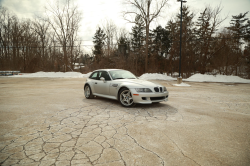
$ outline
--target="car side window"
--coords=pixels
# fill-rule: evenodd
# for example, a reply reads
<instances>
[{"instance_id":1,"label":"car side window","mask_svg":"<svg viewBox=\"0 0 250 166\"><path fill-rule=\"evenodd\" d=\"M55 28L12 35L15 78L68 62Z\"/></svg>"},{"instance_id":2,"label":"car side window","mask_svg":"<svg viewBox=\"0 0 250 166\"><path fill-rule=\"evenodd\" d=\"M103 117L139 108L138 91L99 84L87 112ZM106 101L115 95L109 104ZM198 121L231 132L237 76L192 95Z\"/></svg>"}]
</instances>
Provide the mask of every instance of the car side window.
<instances>
[{"instance_id":1,"label":"car side window","mask_svg":"<svg viewBox=\"0 0 250 166\"><path fill-rule=\"evenodd\" d=\"M98 78L98 72L95 72L91 74L89 78L97 80Z\"/></svg>"},{"instance_id":2,"label":"car side window","mask_svg":"<svg viewBox=\"0 0 250 166\"><path fill-rule=\"evenodd\" d=\"M99 71L98 74L98 78L96 79L100 80L101 76L101 75L103 71Z\"/></svg>"},{"instance_id":3,"label":"car side window","mask_svg":"<svg viewBox=\"0 0 250 166\"><path fill-rule=\"evenodd\" d=\"M109 72L103 71L99 71L99 75L98 73L99 77L98 79L99 81L101 77L105 78L106 81L112 80L111 79L108 73Z\"/></svg>"}]
</instances>

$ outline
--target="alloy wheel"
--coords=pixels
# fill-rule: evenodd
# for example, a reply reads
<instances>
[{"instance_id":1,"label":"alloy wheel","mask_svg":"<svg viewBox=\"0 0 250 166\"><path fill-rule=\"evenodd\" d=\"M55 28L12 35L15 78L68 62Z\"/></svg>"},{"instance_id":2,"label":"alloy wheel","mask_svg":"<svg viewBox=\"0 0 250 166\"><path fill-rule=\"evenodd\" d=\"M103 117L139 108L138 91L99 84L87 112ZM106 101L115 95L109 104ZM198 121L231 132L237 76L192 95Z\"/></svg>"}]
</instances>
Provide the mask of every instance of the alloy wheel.
<instances>
[{"instance_id":1,"label":"alloy wheel","mask_svg":"<svg viewBox=\"0 0 250 166\"><path fill-rule=\"evenodd\" d=\"M134 104L131 92L129 91L131 90L126 89L128 90L123 90L120 94L120 101L122 104L123 105L128 107Z\"/></svg>"}]
</instances>

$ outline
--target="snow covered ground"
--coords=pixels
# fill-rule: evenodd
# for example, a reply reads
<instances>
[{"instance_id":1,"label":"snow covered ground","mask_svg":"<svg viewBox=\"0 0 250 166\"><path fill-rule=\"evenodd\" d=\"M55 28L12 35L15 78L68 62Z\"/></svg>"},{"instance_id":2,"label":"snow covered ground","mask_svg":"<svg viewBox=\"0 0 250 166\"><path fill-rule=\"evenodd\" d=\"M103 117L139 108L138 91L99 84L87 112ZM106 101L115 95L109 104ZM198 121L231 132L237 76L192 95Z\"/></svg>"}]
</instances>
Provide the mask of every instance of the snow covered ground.
<instances>
[{"instance_id":1,"label":"snow covered ground","mask_svg":"<svg viewBox=\"0 0 250 166\"><path fill-rule=\"evenodd\" d=\"M250 80L248 79L244 79L237 76L233 76L219 75L206 75L200 74L196 74L192 76L187 79L183 79L183 81L196 82L219 82L236 83L250 83Z\"/></svg>"},{"instance_id":2,"label":"snow covered ground","mask_svg":"<svg viewBox=\"0 0 250 166\"><path fill-rule=\"evenodd\" d=\"M233 76L217 75L216 76L210 75L196 74L186 79L183 79L183 81L188 82L215 82L234 83L250 83L250 80L248 79L244 79L237 76ZM67 73L61 72L36 72L38 73L33 73L29 74L21 73L21 75L8 76L11 77L43 77L62 78L80 78L87 77L92 73L90 72L86 74L82 74L78 72L65 72ZM154 73L153 73L146 73L142 75L138 78L145 80L165 80L174 81L178 79L162 74ZM177 86L189 86L188 84L184 83L180 85L180 84Z\"/></svg>"},{"instance_id":3,"label":"snow covered ground","mask_svg":"<svg viewBox=\"0 0 250 166\"><path fill-rule=\"evenodd\" d=\"M212 76L214 75L196 74L187 79L183 79L183 81L194 82L216 82L233 83L250 83L250 80L248 79L244 79L237 76L232 76L218 75ZM153 73L155 74L150 73L146 73L139 77L140 79L151 80L178 80L175 78L173 78L169 76L161 74L159 74Z\"/></svg>"},{"instance_id":4,"label":"snow covered ground","mask_svg":"<svg viewBox=\"0 0 250 166\"><path fill-rule=\"evenodd\" d=\"M182 82L181 84L173 84L173 86L183 86L190 87L192 85L187 84Z\"/></svg>"},{"instance_id":5,"label":"snow covered ground","mask_svg":"<svg viewBox=\"0 0 250 166\"><path fill-rule=\"evenodd\" d=\"M174 80L178 80L175 78L173 78L169 76L163 74L153 73L147 73L142 75L138 78L145 80L172 80L170 81Z\"/></svg>"}]
</instances>

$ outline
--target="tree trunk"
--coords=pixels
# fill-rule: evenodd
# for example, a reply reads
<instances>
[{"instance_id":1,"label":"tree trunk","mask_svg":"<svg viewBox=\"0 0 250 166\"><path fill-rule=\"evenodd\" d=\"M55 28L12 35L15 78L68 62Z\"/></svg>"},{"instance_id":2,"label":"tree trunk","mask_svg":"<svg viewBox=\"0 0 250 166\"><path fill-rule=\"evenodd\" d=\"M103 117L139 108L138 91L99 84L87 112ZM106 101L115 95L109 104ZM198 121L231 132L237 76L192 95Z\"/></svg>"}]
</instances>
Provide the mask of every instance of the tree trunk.
<instances>
[{"instance_id":1,"label":"tree trunk","mask_svg":"<svg viewBox=\"0 0 250 166\"><path fill-rule=\"evenodd\" d=\"M67 72L67 64L68 66L67 60L67 56L66 45L65 43L63 47L64 61L64 72Z\"/></svg>"},{"instance_id":2,"label":"tree trunk","mask_svg":"<svg viewBox=\"0 0 250 166\"><path fill-rule=\"evenodd\" d=\"M149 26L150 25L146 24L146 41L145 56L145 73L147 73L148 69L148 47L149 33Z\"/></svg>"}]
</instances>

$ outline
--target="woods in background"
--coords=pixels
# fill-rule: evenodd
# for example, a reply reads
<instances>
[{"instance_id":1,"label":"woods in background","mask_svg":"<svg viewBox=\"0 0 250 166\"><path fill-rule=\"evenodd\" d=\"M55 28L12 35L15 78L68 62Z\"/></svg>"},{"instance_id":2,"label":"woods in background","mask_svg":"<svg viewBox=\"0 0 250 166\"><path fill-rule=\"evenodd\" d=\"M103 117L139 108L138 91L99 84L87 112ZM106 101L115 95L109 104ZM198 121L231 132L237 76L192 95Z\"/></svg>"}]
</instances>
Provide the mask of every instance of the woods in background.
<instances>
[{"instance_id":1,"label":"woods in background","mask_svg":"<svg viewBox=\"0 0 250 166\"><path fill-rule=\"evenodd\" d=\"M47 18L37 18L33 20L21 20L11 13L4 7L0 7L0 70L18 70L22 72L53 71L74 71L87 72L102 68L117 68L129 70L138 76L146 72L153 73L167 73L171 75L179 71L179 57L180 13L168 21L167 25L160 25L153 29L149 29L149 21L154 20L139 12L135 12L134 20L128 20L134 24L130 32L123 28L119 28L112 20L107 20L97 28L93 38L93 44L92 53L84 52L83 45L79 39L79 31L81 18L81 14L76 6L72 6L68 1L63 7L53 6L48 6L47 10L48 14ZM188 6L183 6L182 43L182 69L181 74L183 78L188 77L195 73L234 75L240 76L244 78L250 78L250 20L247 19L247 12L232 17L229 27L219 28L225 19L220 17L221 10L220 6L213 8L208 6L198 14L193 13ZM158 7L159 11L165 5L166 1L161 1ZM75 68L75 64L83 64L83 68ZM155 18L158 16L156 9Z\"/></svg>"},{"instance_id":2,"label":"woods in background","mask_svg":"<svg viewBox=\"0 0 250 166\"><path fill-rule=\"evenodd\" d=\"M37 18L33 20L19 20L16 16L12 14L5 8L0 6L0 70L19 70L22 72L51 71L71 71L74 63L81 54L83 57L83 51L80 47L81 42L77 42L79 26L81 19L81 15L76 6L71 6L69 1L60 9L58 4L54 6L51 5L47 8L48 18Z\"/></svg>"},{"instance_id":3,"label":"woods in background","mask_svg":"<svg viewBox=\"0 0 250 166\"><path fill-rule=\"evenodd\" d=\"M247 13L232 16L230 27L225 27L218 31L219 27L225 19L220 17L221 7L219 6L215 8L207 7L200 13L198 15L197 19L195 19L195 14L190 10L188 6L183 6L182 47L182 68L181 75L184 77L188 77L195 73L210 74L236 75L246 78L250 78L249 50L250 46L249 39L250 35L249 31L250 27L250 22L246 17ZM132 32L127 32L127 35L117 37L123 41L122 43L117 40L116 47L114 47L111 54L104 53L107 47L98 48L103 51L101 61L93 61L93 65L94 69L101 68L121 68L129 70L138 75L146 72L153 73L167 73L171 75L179 70L179 52L180 48L179 44L180 22L180 14L177 14L173 19L169 20L165 27L159 26L149 31L149 41L147 46L146 40L146 33L144 20L139 13L135 18L134 23L135 24L132 28ZM147 60L148 66L147 72L145 66L145 56L149 59ZM96 57L95 51L97 51L95 46L93 53ZM145 55L147 47L148 46L148 53ZM103 42L105 43L105 38L102 38ZM94 36L98 35L98 30Z\"/></svg>"}]
</instances>

